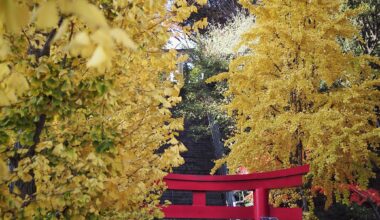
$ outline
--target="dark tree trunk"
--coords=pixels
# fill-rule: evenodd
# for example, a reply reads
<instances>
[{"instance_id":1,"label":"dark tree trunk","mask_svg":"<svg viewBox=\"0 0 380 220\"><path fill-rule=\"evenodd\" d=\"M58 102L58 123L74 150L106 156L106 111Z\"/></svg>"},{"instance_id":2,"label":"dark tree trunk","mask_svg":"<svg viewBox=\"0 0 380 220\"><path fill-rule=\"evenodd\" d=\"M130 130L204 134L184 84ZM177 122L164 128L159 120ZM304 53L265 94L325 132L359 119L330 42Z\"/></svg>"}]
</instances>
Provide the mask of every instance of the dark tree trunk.
<instances>
[{"instance_id":1,"label":"dark tree trunk","mask_svg":"<svg viewBox=\"0 0 380 220\"><path fill-rule=\"evenodd\" d=\"M40 140L40 136L45 125L46 119L46 114L39 114L39 120L35 124L35 132L33 138L33 144L30 146L22 146L19 142L15 143L14 148L16 152L14 156L10 158L10 171L14 171L18 166L19 161L27 157L32 158L35 154L35 147L39 144ZM32 180L29 182L25 182L21 180L17 180L16 182L11 183L9 187L11 192L16 192L14 186L18 188L20 192L19 196L23 199L30 198L32 200L36 191L36 187L34 179L34 175L33 171L30 171L30 175L32 176ZM50 50L51 44L57 32L57 28L53 28L47 36L44 45L40 48L35 48L31 43L28 37L26 36L29 43L29 47L27 53L35 56L37 61L44 56L50 56ZM28 149L27 153L23 155L18 154L16 151L20 149ZM64 18L62 16L59 20L58 24L59 28L62 24ZM29 202L25 202L22 206L26 206Z\"/></svg>"},{"instance_id":2,"label":"dark tree trunk","mask_svg":"<svg viewBox=\"0 0 380 220\"><path fill-rule=\"evenodd\" d=\"M214 119L214 117L210 114L208 114L209 128L210 126L212 142L215 150L215 158L217 159L221 159L224 155L225 154L223 141L221 141L222 137L220 130L219 125ZM225 195L227 206L233 206L235 199L233 195L233 192L226 192ZM228 173L227 167L224 163L221 168L218 169L217 174L222 175L227 175Z\"/></svg>"},{"instance_id":3,"label":"dark tree trunk","mask_svg":"<svg viewBox=\"0 0 380 220\"><path fill-rule=\"evenodd\" d=\"M23 159L28 157L31 158L35 155L35 149L38 144L40 141L40 136L44 127L46 119L46 115L44 114L40 114L38 122L35 123L36 128L35 131L33 138L33 145L28 147L29 146L22 146L19 142L15 143L14 147L16 152L15 156L11 157L9 166L11 172L15 170L18 166L19 161ZM16 186L19 190L20 194L17 196L19 196L23 199L30 198L28 199L33 199L34 195L36 191L36 187L35 182L33 177L33 179L29 182L25 182L21 180L20 179L15 182L12 182L9 186L10 191L14 193L15 192L15 188ZM17 153L17 150L22 149L28 149L28 151L25 155L21 155ZM30 176L34 177L34 175L33 171L30 171ZM22 206L26 206L29 202L25 202Z\"/></svg>"}]
</instances>

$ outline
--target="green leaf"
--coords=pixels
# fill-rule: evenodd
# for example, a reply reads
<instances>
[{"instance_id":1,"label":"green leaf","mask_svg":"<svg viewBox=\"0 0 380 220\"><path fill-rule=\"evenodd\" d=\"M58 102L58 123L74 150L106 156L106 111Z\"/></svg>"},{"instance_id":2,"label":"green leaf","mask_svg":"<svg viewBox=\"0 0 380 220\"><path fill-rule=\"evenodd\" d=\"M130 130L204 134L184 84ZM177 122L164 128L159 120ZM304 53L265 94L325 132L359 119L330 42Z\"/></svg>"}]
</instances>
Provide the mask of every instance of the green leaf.
<instances>
[{"instance_id":1,"label":"green leaf","mask_svg":"<svg viewBox=\"0 0 380 220\"><path fill-rule=\"evenodd\" d=\"M49 78L49 79L45 81L45 85L49 88L50 88L54 89L58 87L60 83L59 81L53 78Z\"/></svg>"},{"instance_id":2,"label":"green leaf","mask_svg":"<svg viewBox=\"0 0 380 220\"><path fill-rule=\"evenodd\" d=\"M107 151L113 146L113 142L110 140L103 140L96 148L96 152L98 153L102 153Z\"/></svg>"},{"instance_id":3,"label":"green leaf","mask_svg":"<svg viewBox=\"0 0 380 220\"><path fill-rule=\"evenodd\" d=\"M7 146L5 145L0 145L0 153L2 153L6 151L7 150Z\"/></svg>"},{"instance_id":4,"label":"green leaf","mask_svg":"<svg viewBox=\"0 0 380 220\"><path fill-rule=\"evenodd\" d=\"M24 132L23 132L20 138L20 144L23 146L29 146L33 145L34 142L33 141L34 132L30 132L26 131Z\"/></svg>"},{"instance_id":5,"label":"green leaf","mask_svg":"<svg viewBox=\"0 0 380 220\"><path fill-rule=\"evenodd\" d=\"M64 91L68 91L72 90L72 85L70 81L69 80L65 80L62 86L61 90Z\"/></svg>"},{"instance_id":6,"label":"green leaf","mask_svg":"<svg viewBox=\"0 0 380 220\"><path fill-rule=\"evenodd\" d=\"M0 131L0 144L7 144L9 140L10 137L9 136L6 132L2 131Z\"/></svg>"},{"instance_id":7,"label":"green leaf","mask_svg":"<svg viewBox=\"0 0 380 220\"><path fill-rule=\"evenodd\" d=\"M102 82L98 83L96 85L97 92L100 94L98 95L102 95L106 92L107 88L106 85Z\"/></svg>"}]
</instances>

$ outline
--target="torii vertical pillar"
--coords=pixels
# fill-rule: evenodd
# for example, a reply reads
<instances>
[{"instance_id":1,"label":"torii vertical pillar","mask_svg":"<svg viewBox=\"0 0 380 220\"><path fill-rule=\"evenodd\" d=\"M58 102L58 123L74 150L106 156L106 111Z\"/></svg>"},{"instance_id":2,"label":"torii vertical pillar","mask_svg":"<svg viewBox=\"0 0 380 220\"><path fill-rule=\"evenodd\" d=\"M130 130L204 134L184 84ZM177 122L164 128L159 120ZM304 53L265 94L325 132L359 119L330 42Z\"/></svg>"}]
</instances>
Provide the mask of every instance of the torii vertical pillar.
<instances>
[{"instance_id":1,"label":"torii vertical pillar","mask_svg":"<svg viewBox=\"0 0 380 220\"><path fill-rule=\"evenodd\" d=\"M256 188L254 194L254 214L255 220L260 220L261 217L269 217L269 199L268 201L269 195L269 190L264 188Z\"/></svg>"}]
</instances>

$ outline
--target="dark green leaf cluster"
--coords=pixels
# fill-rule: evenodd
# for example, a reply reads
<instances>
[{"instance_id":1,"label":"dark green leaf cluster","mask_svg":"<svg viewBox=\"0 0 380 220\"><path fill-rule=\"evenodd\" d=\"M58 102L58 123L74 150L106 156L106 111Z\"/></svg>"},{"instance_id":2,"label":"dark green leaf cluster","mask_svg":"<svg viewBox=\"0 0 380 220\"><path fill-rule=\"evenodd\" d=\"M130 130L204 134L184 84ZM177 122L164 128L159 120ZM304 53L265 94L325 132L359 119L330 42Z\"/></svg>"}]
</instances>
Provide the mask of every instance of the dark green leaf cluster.
<instances>
[{"instance_id":1,"label":"dark green leaf cluster","mask_svg":"<svg viewBox=\"0 0 380 220\"><path fill-rule=\"evenodd\" d=\"M191 63L186 63L184 70L184 86L181 91L181 95L183 100L174 110L174 115L178 117L183 116L191 125L189 128L191 135L195 140L210 135L208 119L210 116L216 119L221 128L221 132L225 138L232 130L233 126L232 120L220 107L227 101L223 94L227 87L225 82L206 84L206 79L219 73L228 71L228 63L224 60L219 60L207 57L203 54L201 50L195 50L191 52L190 51Z\"/></svg>"}]
</instances>

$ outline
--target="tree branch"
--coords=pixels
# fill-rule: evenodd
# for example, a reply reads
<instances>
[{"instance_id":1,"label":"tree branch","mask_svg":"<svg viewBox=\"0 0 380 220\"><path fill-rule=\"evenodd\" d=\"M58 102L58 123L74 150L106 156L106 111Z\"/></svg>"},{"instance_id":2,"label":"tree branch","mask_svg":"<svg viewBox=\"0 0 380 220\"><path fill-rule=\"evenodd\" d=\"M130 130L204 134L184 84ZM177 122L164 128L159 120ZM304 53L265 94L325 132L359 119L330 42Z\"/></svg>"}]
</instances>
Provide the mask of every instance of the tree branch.
<instances>
[{"instance_id":1,"label":"tree branch","mask_svg":"<svg viewBox=\"0 0 380 220\"><path fill-rule=\"evenodd\" d=\"M42 57L45 56L49 56L50 54L50 48L52 41L54 38L57 32L57 28L55 28L51 30L51 31L48 35L46 41L44 45L41 49L30 46L28 50L28 53L31 54L35 55L35 56L37 60ZM64 18L62 17L61 16L58 23L58 27L60 27L62 24Z\"/></svg>"},{"instance_id":2,"label":"tree branch","mask_svg":"<svg viewBox=\"0 0 380 220\"><path fill-rule=\"evenodd\" d=\"M36 146L40 143L40 136L45 125L46 120L46 116L45 114L41 114L39 117L39 118L38 122L35 123L36 127L36 129L35 133L33 137L33 144L29 149L28 156L33 156L35 154L35 150Z\"/></svg>"}]
</instances>

